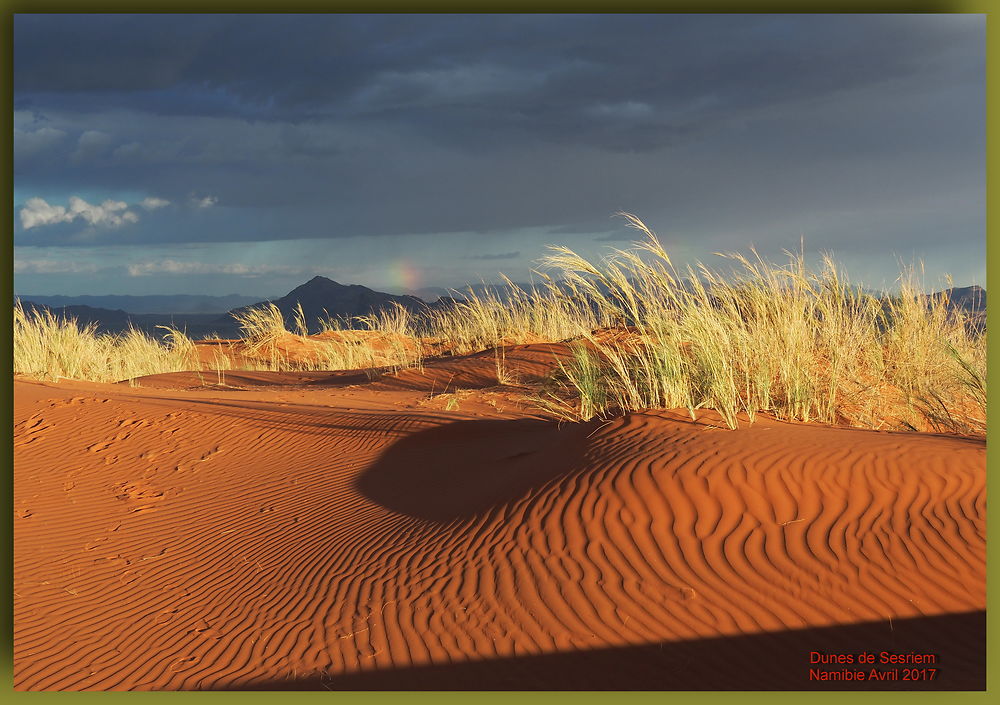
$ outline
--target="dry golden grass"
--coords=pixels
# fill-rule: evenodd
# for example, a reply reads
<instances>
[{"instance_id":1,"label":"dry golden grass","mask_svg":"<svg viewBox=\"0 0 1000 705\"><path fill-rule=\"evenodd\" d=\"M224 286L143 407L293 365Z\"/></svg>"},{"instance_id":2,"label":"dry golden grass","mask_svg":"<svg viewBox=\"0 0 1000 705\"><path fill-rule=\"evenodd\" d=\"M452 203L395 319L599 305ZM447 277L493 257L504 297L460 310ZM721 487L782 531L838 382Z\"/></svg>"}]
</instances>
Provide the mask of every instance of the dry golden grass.
<instances>
[{"instance_id":1,"label":"dry golden grass","mask_svg":"<svg viewBox=\"0 0 1000 705\"><path fill-rule=\"evenodd\" d=\"M419 366L422 359L422 347L411 331L413 321L408 311L399 305L356 319L333 319L328 317L320 322L323 333L315 336L308 335L307 321L300 303L293 311L292 332L287 330L281 311L272 302L234 314L243 332L243 338L231 354L241 368L278 371L305 370L352 370L377 368L381 370Z\"/></svg>"},{"instance_id":2,"label":"dry golden grass","mask_svg":"<svg viewBox=\"0 0 1000 705\"><path fill-rule=\"evenodd\" d=\"M309 370L395 369L419 366L427 353L460 355L494 348L500 382L516 383L506 369L503 347L522 343L572 341L572 353L538 395L539 403L569 418L585 419L650 408L715 409L731 428L762 411L786 419L875 428L904 428L985 434L986 336L946 300L924 296L915 270L903 271L897 296L875 297L849 282L830 256L810 270L801 254L791 254L782 266L756 256L724 255L736 271L721 274L699 263L678 272L655 235L635 216L623 214L642 237L630 250L617 250L598 266L564 247L553 247L544 264L559 273L559 280L540 272L541 284L525 291L505 279L510 296L470 291L452 305L415 314L400 305L353 320L325 318L322 334L310 336L301 306L294 312L290 333L279 308L270 303L236 314L244 336L209 363L221 383L226 369ZM197 365L196 347L185 335L169 328L162 343L134 330L119 336L97 336L94 329L44 313L29 316L18 304L14 311L15 374L113 381Z\"/></svg>"},{"instance_id":3,"label":"dry golden grass","mask_svg":"<svg viewBox=\"0 0 1000 705\"><path fill-rule=\"evenodd\" d=\"M467 354L499 346L572 339L609 324L611 319L592 307L587 295L570 286L559 287L548 275L539 274L543 283L526 291L503 276L508 295L501 297L495 289L477 293L470 288L454 305L435 311L423 319L415 329L420 335L446 341L453 354Z\"/></svg>"},{"instance_id":4,"label":"dry golden grass","mask_svg":"<svg viewBox=\"0 0 1000 705\"><path fill-rule=\"evenodd\" d=\"M61 378L109 382L128 380L150 374L190 369L197 360L193 342L179 331L168 329L168 336L161 342L133 328L119 335L97 334L95 325L80 326L76 320L57 317L50 312L25 311L18 300L13 308L13 373L56 381Z\"/></svg>"},{"instance_id":5,"label":"dry golden grass","mask_svg":"<svg viewBox=\"0 0 1000 705\"><path fill-rule=\"evenodd\" d=\"M986 334L975 333L965 315L940 296L932 300L921 293L913 270L902 273L899 294L884 301L850 285L831 258L825 256L818 271L809 270L802 255L789 254L788 264L781 266L736 254L725 255L738 266L738 271L725 277L699 264L678 272L656 237L637 217L625 216L645 237L633 250L618 250L599 268L565 248L555 248L545 263L561 270L569 282L633 328L633 343L624 346L619 339L584 335L590 345L577 348L573 360L561 366L561 387L549 393L554 402L560 399L582 418L633 409L687 407L693 417L697 408L717 409L730 427L737 427L737 414L771 413L783 419L847 424L870 428L929 428L967 433L985 433Z\"/></svg>"}]
</instances>

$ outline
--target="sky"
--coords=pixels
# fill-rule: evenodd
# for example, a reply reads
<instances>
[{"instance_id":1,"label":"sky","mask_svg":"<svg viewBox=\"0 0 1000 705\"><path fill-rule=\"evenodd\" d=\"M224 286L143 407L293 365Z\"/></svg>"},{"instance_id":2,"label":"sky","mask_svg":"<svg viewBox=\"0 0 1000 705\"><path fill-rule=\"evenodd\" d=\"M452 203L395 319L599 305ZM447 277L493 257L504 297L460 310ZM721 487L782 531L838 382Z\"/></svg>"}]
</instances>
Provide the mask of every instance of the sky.
<instances>
[{"instance_id":1,"label":"sky","mask_svg":"<svg viewBox=\"0 0 1000 705\"><path fill-rule=\"evenodd\" d=\"M903 265L922 263L929 290L950 275L956 285L985 284L985 23L983 15L89 15L18 15L14 19L14 267L16 294L231 294L278 297L316 274L397 294L495 280L498 272L526 282L550 245L564 245L595 261L638 238L615 213L632 212L656 232L676 264L723 265L716 252L757 252L779 262L785 250L832 253L855 283L891 288Z\"/></svg>"}]
</instances>

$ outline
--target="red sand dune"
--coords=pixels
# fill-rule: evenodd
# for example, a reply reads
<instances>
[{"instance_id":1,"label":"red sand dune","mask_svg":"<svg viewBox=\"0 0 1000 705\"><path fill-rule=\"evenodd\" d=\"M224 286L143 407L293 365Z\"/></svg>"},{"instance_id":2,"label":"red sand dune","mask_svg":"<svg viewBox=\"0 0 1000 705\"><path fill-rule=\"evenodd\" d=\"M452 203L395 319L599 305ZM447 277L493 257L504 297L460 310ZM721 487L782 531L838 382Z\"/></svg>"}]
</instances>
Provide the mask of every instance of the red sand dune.
<instances>
[{"instance_id":1,"label":"red sand dune","mask_svg":"<svg viewBox=\"0 0 1000 705\"><path fill-rule=\"evenodd\" d=\"M293 361L302 361L315 359L323 344L334 342L362 345L376 353L393 356L398 350L413 354L419 349L422 356L431 356L451 353L441 340L429 338L417 339L403 335L361 330L344 330L304 336L287 333L269 343L254 347L241 340L215 339L195 341L195 351L203 369L214 369L219 366L220 359L228 359L233 367L249 367L268 363L273 356Z\"/></svg>"},{"instance_id":2,"label":"red sand dune","mask_svg":"<svg viewBox=\"0 0 1000 705\"><path fill-rule=\"evenodd\" d=\"M140 386L15 380L15 688L27 689L574 688L809 688L809 650L888 649L938 653L941 677L916 688L983 688L982 613L985 607L985 441L927 434L862 431L764 420L732 432L706 412L697 421L672 412L634 413L609 422L558 423L528 411L496 385L494 354L434 363L369 383L364 373L226 373L228 387L213 387L190 372L143 379ZM507 365L525 377L545 373L545 346L527 346L508 354ZM457 398L458 409L446 410L432 394L482 387Z\"/></svg>"}]
</instances>

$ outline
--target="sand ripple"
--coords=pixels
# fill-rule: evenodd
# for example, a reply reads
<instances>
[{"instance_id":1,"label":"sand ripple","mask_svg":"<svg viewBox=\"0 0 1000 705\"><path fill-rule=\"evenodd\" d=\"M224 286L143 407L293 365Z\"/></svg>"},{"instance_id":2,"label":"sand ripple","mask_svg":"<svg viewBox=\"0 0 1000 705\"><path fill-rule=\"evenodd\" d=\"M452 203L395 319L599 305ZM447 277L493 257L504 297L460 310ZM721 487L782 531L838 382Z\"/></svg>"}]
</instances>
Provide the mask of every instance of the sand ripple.
<instances>
[{"instance_id":1,"label":"sand ripple","mask_svg":"<svg viewBox=\"0 0 1000 705\"><path fill-rule=\"evenodd\" d=\"M310 679L323 684L351 674L754 635L983 610L985 606L985 442L939 436L836 429L768 421L732 433L665 412L633 414L609 423L567 424L495 414L493 418L402 409L325 389L278 404L264 392L214 393L15 384L15 684L18 689L219 689ZM546 687L544 670L517 683L515 687ZM938 652L963 637L942 632Z\"/></svg>"}]
</instances>

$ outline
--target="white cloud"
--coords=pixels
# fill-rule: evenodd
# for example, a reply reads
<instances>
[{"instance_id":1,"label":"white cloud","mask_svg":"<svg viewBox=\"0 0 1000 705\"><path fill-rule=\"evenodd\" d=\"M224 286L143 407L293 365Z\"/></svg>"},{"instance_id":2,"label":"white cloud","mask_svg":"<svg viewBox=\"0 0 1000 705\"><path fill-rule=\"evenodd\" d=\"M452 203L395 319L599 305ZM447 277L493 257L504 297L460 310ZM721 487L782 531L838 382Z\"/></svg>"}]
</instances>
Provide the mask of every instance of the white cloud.
<instances>
[{"instance_id":1,"label":"white cloud","mask_svg":"<svg viewBox=\"0 0 1000 705\"><path fill-rule=\"evenodd\" d=\"M22 226L26 230L36 227L73 222L79 218L91 225L115 228L138 222L139 218L135 212L128 210L129 206L125 202L108 199L99 205L90 203L76 196L71 196L67 207L50 204L42 198L34 197L27 200L20 211Z\"/></svg>"},{"instance_id":2,"label":"white cloud","mask_svg":"<svg viewBox=\"0 0 1000 705\"><path fill-rule=\"evenodd\" d=\"M164 207L170 204L168 200L156 197L147 197L140 202L140 205L147 210L153 210Z\"/></svg>"},{"instance_id":3,"label":"white cloud","mask_svg":"<svg viewBox=\"0 0 1000 705\"><path fill-rule=\"evenodd\" d=\"M217 197L209 195L203 198L199 198L192 196L192 204L197 208L205 209L214 206L218 201Z\"/></svg>"},{"instance_id":4,"label":"white cloud","mask_svg":"<svg viewBox=\"0 0 1000 705\"><path fill-rule=\"evenodd\" d=\"M300 274L311 271L307 268L285 265L272 265L268 264L252 265L239 263L225 264L217 264L202 262L180 261L171 259L155 260L129 264L127 268L129 275L134 277L155 274L218 274L248 276L259 276L269 274Z\"/></svg>"},{"instance_id":5,"label":"white cloud","mask_svg":"<svg viewBox=\"0 0 1000 705\"><path fill-rule=\"evenodd\" d=\"M74 196L69 198L69 212L85 220L88 224L97 226L118 227L127 224L138 222L138 215L131 211L127 210L128 204L122 201L105 200L102 204L98 205L91 204L78 197Z\"/></svg>"},{"instance_id":6,"label":"white cloud","mask_svg":"<svg viewBox=\"0 0 1000 705\"><path fill-rule=\"evenodd\" d=\"M22 225L25 230L35 227L67 222L71 222L76 217L68 213L65 207L49 205L43 198L34 197L27 200L21 210L20 214Z\"/></svg>"},{"instance_id":7,"label":"white cloud","mask_svg":"<svg viewBox=\"0 0 1000 705\"><path fill-rule=\"evenodd\" d=\"M30 259L19 258L15 255L13 269L16 274L45 274L68 273L95 273L100 270L97 264L68 260L57 260L45 258Z\"/></svg>"}]
</instances>

